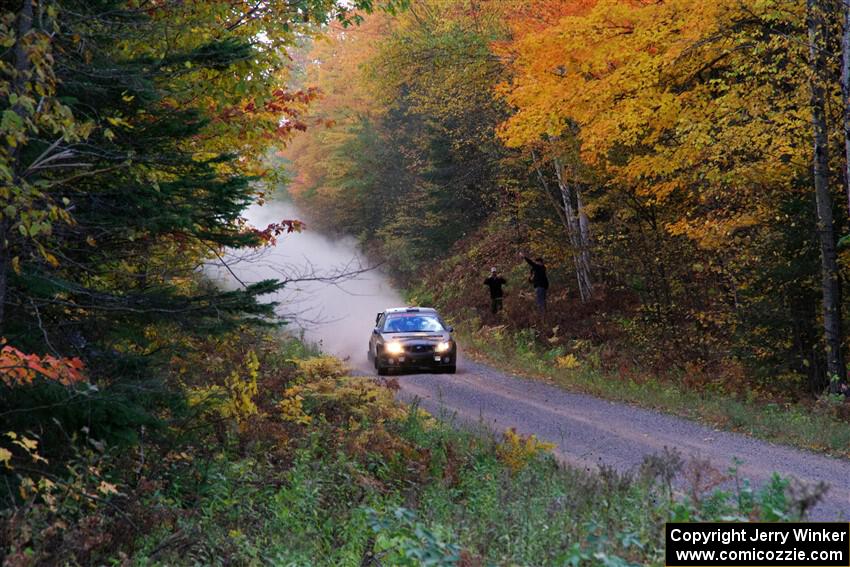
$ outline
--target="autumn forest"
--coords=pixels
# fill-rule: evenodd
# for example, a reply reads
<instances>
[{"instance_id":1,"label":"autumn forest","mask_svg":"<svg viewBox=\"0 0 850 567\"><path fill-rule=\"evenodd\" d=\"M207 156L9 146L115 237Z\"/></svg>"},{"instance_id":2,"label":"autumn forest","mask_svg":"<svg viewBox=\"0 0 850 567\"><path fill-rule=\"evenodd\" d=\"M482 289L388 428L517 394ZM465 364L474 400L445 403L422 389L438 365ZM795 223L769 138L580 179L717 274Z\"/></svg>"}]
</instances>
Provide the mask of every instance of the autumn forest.
<instances>
[{"instance_id":1,"label":"autumn forest","mask_svg":"<svg viewBox=\"0 0 850 567\"><path fill-rule=\"evenodd\" d=\"M808 510L778 478L745 498L704 497L730 476L681 499L672 479L690 466L666 449L633 475L608 477L570 469L551 455L552 445L509 428L481 438L396 401L399 381L366 379L298 335L296 322L280 316L279 291L296 286L283 277L223 288L208 277L208 265L230 270L227 255L290 245L288 236L312 230L332 238L350 237L411 304L433 305L454 325L463 353L499 369L607 399L658 409L717 427L842 457L850 455L850 385L850 68L850 4L833 0L6 0L0 15L0 472L0 562L3 566L116 564L329 565L520 565L663 564L663 522L735 517L776 521L805 518ZM253 227L245 218L248 207L277 200L292 201L305 216ZM545 259L551 283L546 313L537 312L524 255ZM507 279L504 309L493 314L483 281L493 266ZM513 526L536 525L517 543ZM536 502L574 502L556 510ZM605 510L584 494L602 495Z\"/></svg>"}]
</instances>

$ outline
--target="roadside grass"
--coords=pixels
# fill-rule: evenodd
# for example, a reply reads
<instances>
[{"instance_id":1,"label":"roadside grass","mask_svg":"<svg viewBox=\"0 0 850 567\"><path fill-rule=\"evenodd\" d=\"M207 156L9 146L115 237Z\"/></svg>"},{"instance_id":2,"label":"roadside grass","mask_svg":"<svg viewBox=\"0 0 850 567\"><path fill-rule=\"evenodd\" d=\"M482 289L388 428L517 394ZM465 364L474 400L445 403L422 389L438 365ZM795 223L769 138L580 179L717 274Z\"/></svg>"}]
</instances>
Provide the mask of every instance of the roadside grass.
<instances>
[{"instance_id":1,"label":"roadside grass","mask_svg":"<svg viewBox=\"0 0 850 567\"><path fill-rule=\"evenodd\" d=\"M529 331L512 332L500 327L482 327L474 322L457 326L456 333L465 353L473 358L518 375L543 380L570 390L665 412L702 422L714 428L735 431L766 440L846 458L850 456L850 423L830 414L830 404L838 406L845 404L842 400L823 400L815 407L798 404L761 403L754 395L747 397L731 395L709 389L695 390L670 379L662 379L645 372L616 373L602 369L598 356L565 353L563 348L545 349Z\"/></svg>"},{"instance_id":2,"label":"roadside grass","mask_svg":"<svg viewBox=\"0 0 850 567\"><path fill-rule=\"evenodd\" d=\"M240 458L225 450L210 463L205 484L194 505L195 512L178 521L178 529L152 533L142 542L133 562L138 565L316 565L339 566L380 565L407 566L436 565L663 565L664 521L750 520L782 521L798 518L798 504L786 497L787 482L777 477L757 493L745 488L729 493L704 485L693 487L686 498L672 489L678 476L687 479L689 467L674 452L650 457L638 470L625 475L606 469L596 474L566 467L522 437L514 449L516 459L505 462L506 441L489 433L457 430L451 424L435 420L413 406L375 430L384 430L408 448L406 458L396 462L375 451L346 450L338 441L346 428L325 421L311 428L295 450L289 467L278 467L259 454ZM162 544L178 532L180 543L162 554Z\"/></svg>"}]
</instances>

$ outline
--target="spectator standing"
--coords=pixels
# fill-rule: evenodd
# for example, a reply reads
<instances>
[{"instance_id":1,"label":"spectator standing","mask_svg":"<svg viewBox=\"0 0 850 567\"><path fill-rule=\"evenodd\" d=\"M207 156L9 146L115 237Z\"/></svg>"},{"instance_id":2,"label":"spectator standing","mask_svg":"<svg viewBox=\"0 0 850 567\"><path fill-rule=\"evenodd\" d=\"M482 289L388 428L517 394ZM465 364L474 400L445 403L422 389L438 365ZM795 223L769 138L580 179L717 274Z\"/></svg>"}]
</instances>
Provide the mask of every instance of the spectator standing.
<instances>
[{"instance_id":1,"label":"spectator standing","mask_svg":"<svg viewBox=\"0 0 850 567\"><path fill-rule=\"evenodd\" d=\"M529 265L531 269L530 279L535 291L535 300L541 315L545 315L546 311L546 306L549 283L545 262L543 258L539 257L533 260L527 254L520 254Z\"/></svg>"},{"instance_id":2,"label":"spectator standing","mask_svg":"<svg viewBox=\"0 0 850 567\"><path fill-rule=\"evenodd\" d=\"M484 280L484 285L489 287L491 302L491 313L496 314L502 309L503 303L503 286L507 283L505 279L499 275L496 267L492 267L490 271L490 276Z\"/></svg>"}]
</instances>

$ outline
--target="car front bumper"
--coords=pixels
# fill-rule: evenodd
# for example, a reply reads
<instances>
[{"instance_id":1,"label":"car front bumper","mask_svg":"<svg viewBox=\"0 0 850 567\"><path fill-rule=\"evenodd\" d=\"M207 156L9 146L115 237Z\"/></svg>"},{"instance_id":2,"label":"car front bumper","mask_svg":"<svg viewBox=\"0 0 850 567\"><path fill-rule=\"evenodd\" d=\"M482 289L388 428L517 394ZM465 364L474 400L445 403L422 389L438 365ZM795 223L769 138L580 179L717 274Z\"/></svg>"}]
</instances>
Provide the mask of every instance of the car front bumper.
<instances>
[{"instance_id":1,"label":"car front bumper","mask_svg":"<svg viewBox=\"0 0 850 567\"><path fill-rule=\"evenodd\" d=\"M384 354L380 356L380 364L392 368L421 368L448 367L454 365L456 360L456 352L440 353L413 353L405 352L404 354L394 355Z\"/></svg>"}]
</instances>

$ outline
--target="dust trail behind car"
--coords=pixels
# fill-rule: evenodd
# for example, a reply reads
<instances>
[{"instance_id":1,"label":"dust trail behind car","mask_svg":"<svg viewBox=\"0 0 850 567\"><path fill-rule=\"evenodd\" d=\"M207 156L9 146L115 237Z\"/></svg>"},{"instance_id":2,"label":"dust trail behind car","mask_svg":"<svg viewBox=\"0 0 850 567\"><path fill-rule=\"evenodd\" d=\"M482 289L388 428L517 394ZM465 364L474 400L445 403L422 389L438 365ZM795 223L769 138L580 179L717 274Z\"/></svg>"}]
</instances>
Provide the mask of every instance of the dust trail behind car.
<instances>
[{"instance_id":1,"label":"dust trail behind car","mask_svg":"<svg viewBox=\"0 0 850 567\"><path fill-rule=\"evenodd\" d=\"M241 281L248 283L269 279L302 279L291 283L280 293L267 299L280 302L278 312L292 320L295 327L303 329L306 340L320 344L324 351L349 360L349 364L359 370L373 370L366 358L368 340L374 325L376 314L386 308L404 305L403 299L393 288L384 274L378 269L355 273L369 266L369 262L359 251L353 238L331 238L310 229L309 220L306 231L279 236L276 246L248 256L225 258L230 268ZM291 202L274 202L250 208L245 215L253 226L262 229L283 219L305 219ZM207 272L224 286L237 287L240 282L222 266L211 266Z\"/></svg>"}]
</instances>

